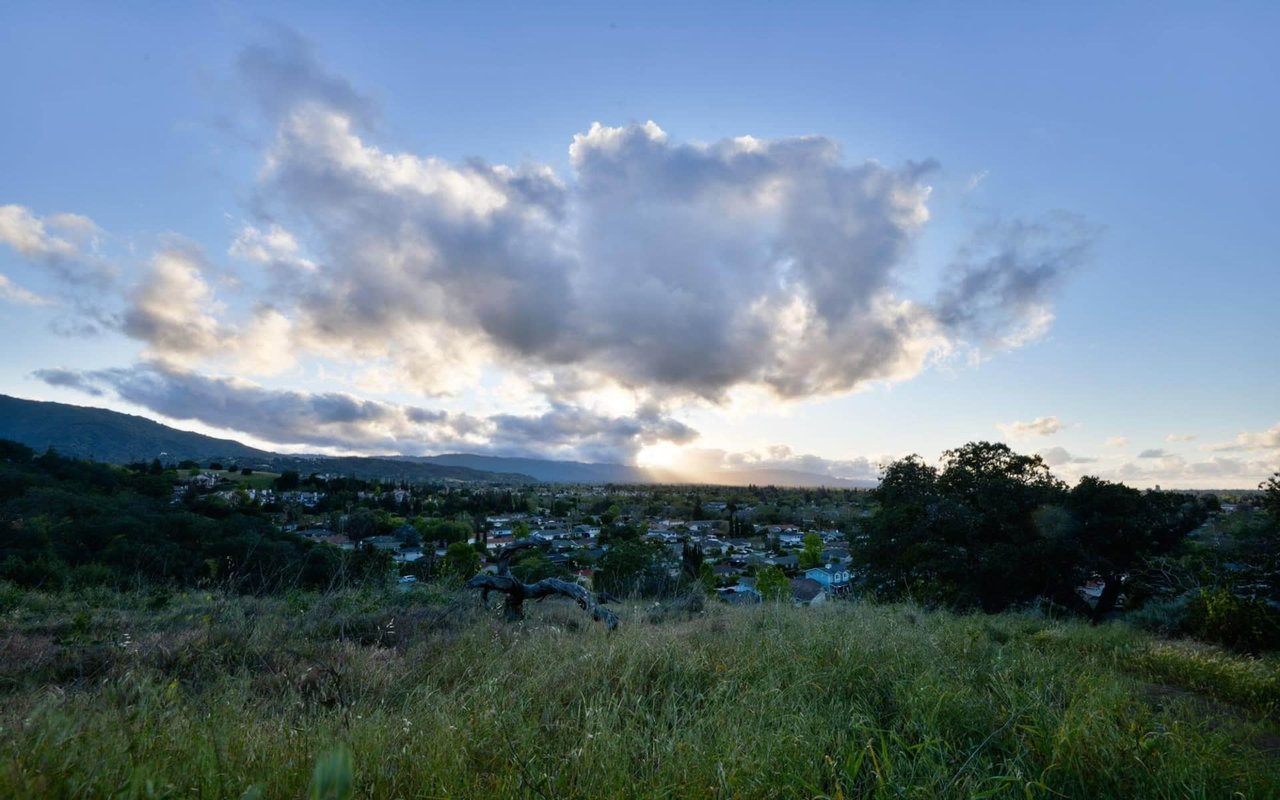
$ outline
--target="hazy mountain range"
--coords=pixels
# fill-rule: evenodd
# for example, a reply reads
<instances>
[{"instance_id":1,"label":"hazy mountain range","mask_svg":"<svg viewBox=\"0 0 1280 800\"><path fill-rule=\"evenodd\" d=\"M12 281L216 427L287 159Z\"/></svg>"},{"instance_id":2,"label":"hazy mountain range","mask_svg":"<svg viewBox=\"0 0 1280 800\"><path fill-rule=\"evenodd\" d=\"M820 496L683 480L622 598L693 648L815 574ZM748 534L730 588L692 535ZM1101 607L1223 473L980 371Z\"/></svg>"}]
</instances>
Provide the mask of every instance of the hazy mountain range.
<instances>
[{"instance_id":1,"label":"hazy mountain range","mask_svg":"<svg viewBox=\"0 0 1280 800\"><path fill-rule=\"evenodd\" d=\"M598 484L653 483L688 483L689 476L620 464L575 462L458 453L430 456L387 455L371 457L279 454L250 447L239 442L172 428L146 418L104 409L0 396L0 438L21 442L39 451L52 447L64 455L110 463L130 463L158 458L167 463L192 460L205 464L212 461L273 470L296 469L303 473L324 472L390 479L512 483L544 482ZM790 470L725 470L697 477L699 482L729 485L824 486L862 488L876 485L871 481L850 480Z\"/></svg>"}]
</instances>

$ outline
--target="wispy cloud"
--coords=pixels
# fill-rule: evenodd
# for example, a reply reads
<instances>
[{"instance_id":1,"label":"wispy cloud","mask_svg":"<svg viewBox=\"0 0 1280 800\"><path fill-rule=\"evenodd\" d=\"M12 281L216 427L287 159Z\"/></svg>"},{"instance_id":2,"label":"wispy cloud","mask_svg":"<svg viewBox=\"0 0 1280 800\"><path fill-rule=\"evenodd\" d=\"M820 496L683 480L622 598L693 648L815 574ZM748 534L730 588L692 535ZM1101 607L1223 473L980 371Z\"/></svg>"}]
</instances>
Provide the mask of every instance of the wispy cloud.
<instances>
[{"instance_id":1,"label":"wispy cloud","mask_svg":"<svg viewBox=\"0 0 1280 800\"><path fill-rule=\"evenodd\" d=\"M24 205L0 205L0 242L9 246L23 258L46 269L50 274L66 283L79 285L87 283L101 288L110 285L115 276L115 269L95 256L90 247L99 230L92 220L82 215L63 213L40 217Z\"/></svg>"},{"instance_id":2,"label":"wispy cloud","mask_svg":"<svg viewBox=\"0 0 1280 800\"><path fill-rule=\"evenodd\" d=\"M1036 418L1029 422L1018 421L996 425L997 428L1010 438L1046 437L1057 433L1062 429L1062 424L1058 416L1046 416Z\"/></svg>"},{"instance_id":3,"label":"wispy cloud","mask_svg":"<svg viewBox=\"0 0 1280 800\"><path fill-rule=\"evenodd\" d=\"M36 306L49 305L52 301L13 283L7 276L0 274L0 299L17 304Z\"/></svg>"},{"instance_id":4,"label":"wispy cloud","mask_svg":"<svg viewBox=\"0 0 1280 800\"><path fill-rule=\"evenodd\" d=\"M1280 422L1265 431L1255 432L1241 432L1230 442L1207 445L1203 449L1214 452L1225 452L1259 450L1280 450Z\"/></svg>"}]
</instances>

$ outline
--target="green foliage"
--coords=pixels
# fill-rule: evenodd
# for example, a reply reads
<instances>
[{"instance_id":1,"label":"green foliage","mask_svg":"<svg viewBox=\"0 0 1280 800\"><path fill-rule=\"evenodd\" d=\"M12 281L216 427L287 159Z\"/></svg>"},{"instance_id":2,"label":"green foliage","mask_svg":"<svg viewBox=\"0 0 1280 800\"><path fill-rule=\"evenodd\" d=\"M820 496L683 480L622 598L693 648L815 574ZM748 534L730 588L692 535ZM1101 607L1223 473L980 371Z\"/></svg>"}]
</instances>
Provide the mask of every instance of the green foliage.
<instances>
[{"instance_id":1,"label":"green foliage","mask_svg":"<svg viewBox=\"0 0 1280 800\"><path fill-rule=\"evenodd\" d=\"M803 548L798 558L801 568L809 568L822 566L823 541L817 533L810 532L803 537Z\"/></svg>"},{"instance_id":2,"label":"green foliage","mask_svg":"<svg viewBox=\"0 0 1280 800\"><path fill-rule=\"evenodd\" d=\"M256 592L291 586L328 586L348 579L347 556L328 546L318 546L278 530L268 517L250 508L236 508L224 503L172 504L174 474L154 475L149 467L136 471L67 459L50 451L37 457L21 446L6 445L1 449L8 456L0 462L0 521L6 533L0 537L0 577L23 586L44 588L114 586L155 583L191 586L214 577L235 590Z\"/></svg>"},{"instance_id":3,"label":"green foliage","mask_svg":"<svg viewBox=\"0 0 1280 800\"><path fill-rule=\"evenodd\" d=\"M651 544L634 539L614 543L599 559L593 578L593 586L598 591L605 591L619 597L662 595L674 587L659 559L659 551Z\"/></svg>"},{"instance_id":4,"label":"green foliage","mask_svg":"<svg viewBox=\"0 0 1280 800\"><path fill-rule=\"evenodd\" d=\"M1269 515L1275 528L1280 532L1280 472L1277 472L1259 485L1259 489L1263 492L1262 506Z\"/></svg>"},{"instance_id":5,"label":"green foliage","mask_svg":"<svg viewBox=\"0 0 1280 800\"><path fill-rule=\"evenodd\" d=\"M790 600L792 596L790 581L782 569L776 566L769 566L758 573L756 587L765 601L773 602Z\"/></svg>"},{"instance_id":6,"label":"green foliage","mask_svg":"<svg viewBox=\"0 0 1280 800\"><path fill-rule=\"evenodd\" d=\"M444 568L447 574L463 578L468 578L479 571L481 563L480 555L473 547L464 542L454 542L448 546L444 560Z\"/></svg>"},{"instance_id":7,"label":"green foliage","mask_svg":"<svg viewBox=\"0 0 1280 800\"><path fill-rule=\"evenodd\" d=\"M468 521L456 519L426 519L416 521L415 525L424 542L443 542L448 543L467 542L475 533L472 524Z\"/></svg>"},{"instance_id":8,"label":"green foliage","mask_svg":"<svg viewBox=\"0 0 1280 800\"><path fill-rule=\"evenodd\" d=\"M317 762L313 775L308 795L311 800L348 800L354 795L354 780L351 753L345 748L341 747L320 757Z\"/></svg>"},{"instance_id":9,"label":"green foliage","mask_svg":"<svg viewBox=\"0 0 1280 800\"><path fill-rule=\"evenodd\" d=\"M1280 649L1280 612L1260 600L1240 597L1227 589L1218 589L1213 591L1203 590L1191 599L1188 608L1188 626L1195 637L1207 641L1218 642L1234 649L1250 652Z\"/></svg>"},{"instance_id":10,"label":"green foliage","mask_svg":"<svg viewBox=\"0 0 1280 800\"><path fill-rule=\"evenodd\" d=\"M1128 623L1163 636L1172 637L1191 632L1190 613L1191 598L1187 594L1174 597L1159 598L1148 601L1139 608L1126 614L1125 619Z\"/></svg>"},{"instance_id":11,"label":"green foliage","mask_svg":"<svg viewBox=\"0 0 1280 800\"><path fill-rule=\"evenodd\" d=\"M682 546L681 561L681 571L683 576L690 581L699 580L702 576L705 564L702 550L699 545L687 542Z\"/></svg>"},{"instance_id":12,"label":"green foliage","mask_svg":"<svg viewBox=\"0 0 1280 800\"><path fill-rule=\"evenodd\" d=\"M881 508L866 527L866 541L855 550L874 593L885 598L913 597L921 601L996 611L1043 597L1075 605L1074 587L1094 571L1110 577L1098 613L1108 610L1118 594L1121 575L1137 567L1146 556L1171 549L1206 517L1203 509L1190 496L1142 492L1087 476L1070 491L1050 473L1040 456L1021 456L1002 443L976 442L945 452L941 472L914 455L887 465L879 487L871 493Z\"/></svg>"},{"instance_id":13,"label":"green foliage","mask_svg":"<svg viewBox=\"0 0 1280 800\"><path fill-rule=\"evenodd\" d=\"M699 582L705 591L709 592L714 591L717 587L717 579L712 565L704 562L699 567Z\"/></svg>"},{"instance_id":14,"label":"green foliage","mask_svg":"<svg viewBox=\"0 0 1280 800\"><path fill-rule=\"evenodd\" d=\"M344 527L345 534L352 540L358 542L378 534L378 520L376 514L369 508L358 508L347 517Z\"/></svg>"},{"instance_id":15,"label":"green foliage","mask_svg":"<svg viewBox=\"0 0 1280 800\"><path fill-rule=\"evenodd\" d=\"M519 580L530 583L547 578L566 578L570 575L567 569L550 561L546 554L540 551L534 551L523 556L511 566L511 571Z\"/></svg>"}]
</instances>

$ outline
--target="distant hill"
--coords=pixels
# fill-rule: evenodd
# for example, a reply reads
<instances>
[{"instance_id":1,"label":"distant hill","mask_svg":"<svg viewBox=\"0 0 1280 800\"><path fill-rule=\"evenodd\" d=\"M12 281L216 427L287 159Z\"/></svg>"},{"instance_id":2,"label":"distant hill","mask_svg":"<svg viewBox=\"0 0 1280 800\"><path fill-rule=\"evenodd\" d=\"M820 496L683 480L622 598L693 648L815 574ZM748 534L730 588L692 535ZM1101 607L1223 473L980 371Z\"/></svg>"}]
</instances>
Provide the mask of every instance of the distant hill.
<instances>
[{"instance_id":1,"label":"distant hill","mask_svg":"<svg viewBox=\"0 0 1280 800\"><path fill-rule=\"evenodd\" d=\"M40 452L52 447L64 456L121 464L151 460L160 456L164 460L247 460L262 461L273 458L274 454L236 442L172 428L143 417L103 409L51 402L35 401L0 395L0 438L18 441Z\"/></svg>"},{"instance_id":2,"label":"distant hill","mask_svg":"<svg viewBox=\"0 0 1280 800\"><path fill-rule=\"evenodd\" d=\"M110 463L123 464L159 458L166 463L191 460L204 464L217 461L273 471L296 469L303 473L320 472L390 480L429 481L445 480L510 484L531 483L534 479L517 471L489 472L460 466L411 463L388 457L338 457L278 454L250 447L239 442L172 428L143 417L97 408L21 399L0 394L0 438L20 442L40 452L52 447L64 456Z\"/></svg>"},{"instance_id":3,"label":"distant hill","mask_svg":"<svg viewBox=\"0 0 1280 800\"><path fill-rule=\"evenodd\" d=\"M466 454L449 454L437 456L417 457L400 457L409 461L467 467L494 472L519 472L545 482L594 484L619 483L685 483L696 482L728 486L769 485L785 487L875 488L877 481L836 478L809 472L782 469L724 470L700 476L698 481L691 481L688 476L663 470L654 470L614 463L591 463L521 458L511 458Z\"/></svg>"},{"instance_id":4,"label":"distant hill","mask_svg":"<svg viewBox=\"0 0 1280 800\"><path fill-rule=\"evenodd\" d=\"M875 487L876 481L840 479L812 473L780 469L764 470L720 471L691 482L688 476L616 463L595 463L504 457L460 453L431 456L340 457L278 454L250 447L239 442L172 428L143 417L103 409L52 402L25 400L0 394L0 438L21 442L40 452L52 447L65 456L122 464L159 458L166 463L189 460L205 463L217 461L273 471L295 469L304 474L319 472L389 480L428 481L438 480L514 484L537 482L603 484L704 482L716 485L862 488Z\"/></svg>"},{"instance_id":5,"label":"distant hill","mask_svg":"<svg viewBox=\"0 0 1280 800\"><path fill-rule=\"evenodd\" d=\"M446 454L436 456L414 457L404 456L400 458L407 461L468 468L496 472L521 473L546 482L596 484L619 483L654 483L654 479L645 469L621 464L561 461L527 458L513 458L467 454Z\"/></svg>"}]
</instances>

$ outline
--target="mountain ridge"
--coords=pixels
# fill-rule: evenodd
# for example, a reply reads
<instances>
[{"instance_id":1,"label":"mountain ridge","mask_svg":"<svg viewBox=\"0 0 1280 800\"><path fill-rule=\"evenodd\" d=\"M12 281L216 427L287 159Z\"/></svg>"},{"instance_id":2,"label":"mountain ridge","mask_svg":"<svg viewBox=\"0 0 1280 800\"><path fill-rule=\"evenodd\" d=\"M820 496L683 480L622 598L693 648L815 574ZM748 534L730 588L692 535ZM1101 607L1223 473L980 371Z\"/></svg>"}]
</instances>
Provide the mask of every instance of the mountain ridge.
<instances>
[{"instance_id":1,"label":"mountain ridge","mask_svg":"<svg viewBox=\"0 0 1280 800\"><path fill-rule=\"evenodd\" d=\"M51 447L66 456L123 464L163 457L165 461L232 462L279 471L322 472L403 480L447 480L512 484L540 482L555 483L608 484L697 483L732 486L765 485L800 487L871 488L876 481L845 479L786 469L724 470L691 479L676 472L612 463L568 461L462 453L431 455L330 456L319 454L282 454L251 447L240 442L170 427L146 417L102 408L0 395L0 438L17 441L41 452Z\"/></svg>"}]
</instances>

